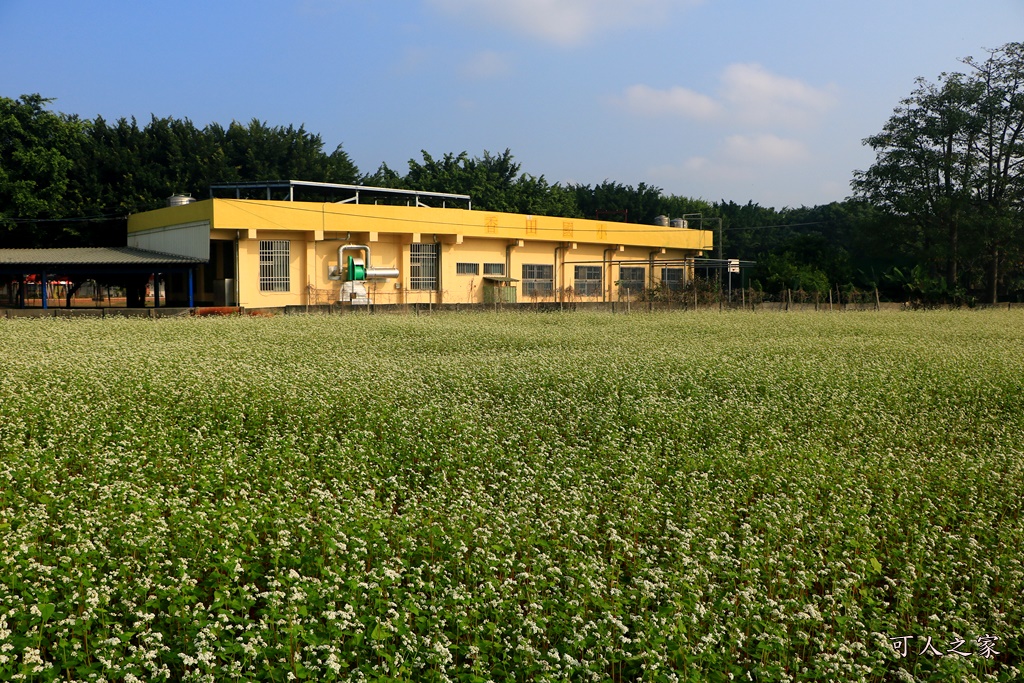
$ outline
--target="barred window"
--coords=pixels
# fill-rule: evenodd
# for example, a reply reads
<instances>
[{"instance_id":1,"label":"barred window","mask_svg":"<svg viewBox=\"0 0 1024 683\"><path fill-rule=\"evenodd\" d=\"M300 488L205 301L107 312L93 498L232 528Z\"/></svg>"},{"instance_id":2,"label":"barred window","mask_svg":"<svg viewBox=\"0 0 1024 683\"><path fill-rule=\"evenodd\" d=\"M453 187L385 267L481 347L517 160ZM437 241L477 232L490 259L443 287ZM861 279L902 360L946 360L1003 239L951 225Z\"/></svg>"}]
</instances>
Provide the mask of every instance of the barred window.
<instances>
[{"instance_id":1,"label":"barred window","mask_svg":"<svg viewBox=\"0 0 1024 683\"><path fill-rule=\"evenodd\" d=\"M523 296L547 296L552 294L553 290L553 265L531 264L523 264L522 269L522 292Z\"/></svg>"},{"instance_id":2,"label":"barred window","mask_svg":"<svg viewBox=\"0 0 1024 683\"><path fill-rule=\"evenodd\" d=\"M505 263L485 263L483 266L483 275L504 276L505 274Z\"/></svg>"},{"instance_id":3,"label":"barred window","mask_svg":"<svg viewBox=\"0 0 1024 683\"><path fill-rule=\"evenodd\" d=\"M593 296L601 294L602 286L602 266L575 266L574 280L575 294L582 296Z\"/></svg>"},{"instance_id":4,"label":"barred window","mask_svg":"<svg viewBox=\"0 0 1024 683\"><path fill-rule=\"evenodd\" d=\"M639 295L645 291L646 287L646 269L643 267L620 266L620 275L619 282L620 294Z\"/></svg>"},{"instance_id":5,"label":"barred window","mask_svg":"<svg viewBox=\"0 0 1024 683\"><path fill-rule=\"evenodd\" d=\"M435 243L412 243L410 247L410 290L436 290L438 286L438 272L440 245Z\"/></svg>"},{"instance_id":6,"label":"barred window","mask_svg":"<svg viewBox=\"0 0 1024 683\"><path fill-rule=\"evenodd\" d=\"M661 279L663 288L669 291L682 291L684 282L684 269L680 268L670 268L666 267L661 269Z\"/></svg>"},{"instance_id":7,"label":"barred window","mask_svg":"<svg viewBox=\"0 0 1024 683\"><path fill-rule=\"evenodd\" d=\"M461 275L479 275L479 263L468 263L460 262L456 264L456 274Z\"/></svg>"},{"instance_id":8,"label":"barred window","mask_svg":"<svg viewBox=\"0 0 1024 683\"><path fill-rule=\"evenodd\" d=\"M286 240L261 240L259 244L259 283L261 292L290 292L290 242Z\"/></svg>"}]
</instances>

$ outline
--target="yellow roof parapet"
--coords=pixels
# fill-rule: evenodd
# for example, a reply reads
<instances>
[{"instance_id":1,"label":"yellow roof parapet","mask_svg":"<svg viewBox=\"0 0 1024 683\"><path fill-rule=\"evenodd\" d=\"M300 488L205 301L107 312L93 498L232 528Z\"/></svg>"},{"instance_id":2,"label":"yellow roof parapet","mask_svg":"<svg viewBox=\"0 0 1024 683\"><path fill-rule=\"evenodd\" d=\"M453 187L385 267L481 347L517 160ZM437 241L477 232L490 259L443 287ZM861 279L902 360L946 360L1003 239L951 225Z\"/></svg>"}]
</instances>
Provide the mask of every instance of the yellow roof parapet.
<instances>
[{"instance_id":1,"label":"yellow roof parapet","mask_svg":"<svg viewBox=\"0 0 1024 683\"><path fill-rule=\"evenodd\" d=\"M636 246L654 248L702 250L713 244L711 231L638 224L460 209L405 206L223 199L210 199L180 206L162 208L129 217L128 233L199 221L209 221L211 229L259 231L309 231L319 236L326 232L434 235L454 244L471 237L518 240Z\"/></svg>"}]
</instances>

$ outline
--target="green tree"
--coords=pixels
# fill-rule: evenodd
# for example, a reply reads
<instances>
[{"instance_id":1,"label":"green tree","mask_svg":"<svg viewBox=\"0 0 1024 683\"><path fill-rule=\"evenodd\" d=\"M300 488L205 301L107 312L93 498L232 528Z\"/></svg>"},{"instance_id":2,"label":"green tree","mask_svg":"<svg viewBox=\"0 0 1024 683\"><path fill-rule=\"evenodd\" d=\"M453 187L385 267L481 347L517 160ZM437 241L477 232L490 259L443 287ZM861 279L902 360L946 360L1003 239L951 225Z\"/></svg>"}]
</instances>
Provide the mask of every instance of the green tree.
<instances>
[{"instance_id":1,"label":"green tree","mask_svg":"<svg viewBox=\"0 0 1024 683\"><path fill-rule=\"evenodd\" d=\"M919 78L915 90L901 103L880 133L864 140L876 153L876 162L866 171L856 171L853 187L857 196L868 200L898 219L906 231L900 236L914 251L918 261L933 271L943 270L947 289L953 295L974 283L970 270L962 272L962 264L976 262L983 254L989 262L990 299L997 300L1001 262L1019 255L1022 204L1024 196L1024 43L1011 43L991 52L983 62L972 58L963 60L972 72L943 74L935 85Z\"/></svg>"},{"instance_id":2,"label":"green tree","mask_svg":"<svg viewBox=\"0 0 1024 683\"><path fill-rule=\"evenodd\" d=\"M973 189L976 202L976 220L989 261L989 291L991 300L994 304L998 299L1001 260L1021 259L1022 215L1024 211L1024 43L1011 43L990 52L984 61L966 58L963 62L974 69L970 77L980 83L981 93L977 115L980 122L980 133L974 140L980 161Z\"/></svg>"},{"instance_id":3,"label":"green tree","mask_svg":"<svg viewBox=\"0 0 1024 683\"><path fill-rule=\"evenodd\" d=\"M307 132L302 126L274 127L255 119L245 126L234 121L226 128L214 123L200 130L190 120L153 116L143 128L133 117L109 123L101 117L90 121L48 111L50 101L38 95L27 95L17 100L0 98L0 237L7 246L36 246L54 244L124 244L125 217L131 213L161 207L171 194L185 192L201 198L212 183L252 180L297 179L352 184L359 180L358 170L341 145L326 154L321 136Z\"/></svg>"},{"instance_id":4,"label":"green tree","mask_svg":"<svg viewBox=\"0 0 1024 683\"><path fill-rule=\"evenodd\" d=\"M171 194L186 193L201 197L213 178L221 177L226 167L224 156L214 139L187 119L159 118L154 116L144 128L134 119L121 119L109 124L101 117L85 122L84 152L77 161L68 193L69 203L78 208L71 210L78 215L100 215L105 217L87 224L88 243L115 245L124 244L125 219L128 214L162 207Z\"/></svg>"},{"instance_id":5,"label":"green tree","mask_svg":"<svg viewBox=\"0 0 1024 683\"><path fill-rule=\"evenodd\" d=\"M749 201L745 204L724 200L716 204L714 213L721 217L723 222L722 237L723 254L726 258L755 259L762 253L773 252L781 248L792 234L794 230L779 227L788 221L777 210ZM716 251L719 245L719 233L714 235Z\"/></svg>"},{"instance_id":6,"label":"green tree","mask_svg":"<svg viewBox=\"0 0 1024 683\"><path fill-rule=\"evenodd\" d=\"M528 174L522 174L513 185L511 205L516 213L552 216L577 217L581 215L576 202L576 196L572 189L558 183L552 184L548 183L544 176L535 176Z\"/></svg>"},{"instance_id":7,"label":"green tree","mask_svg":"<svg viewBox=\"0 0 1024 683\"><path fill-rule=\"evenodd\" d=\"M778 253L766 253L761 255L752 274L753 281L760 284L767 291L781 295L787 289L819 294L828 292L831 286L828 276L822 269L808 263L798 254L791 251Z\"/></svg>"},{"instance_id":8,"label":"green tree","mask_svg":"<svg viewBox=\"0 0 1024 683\"><path fill-rule=\"evenodd\" d=\"M385 163L382 162L376 171L372 174L368 174L363 176L359 179L359 183L367 186L398 189L406 189L405 180L399 173L392 169Z\"/></svg>"},{"instance_id":9,"label":"green tree","mask_svg":"<svg viewBox=\"0 0 1024 683\"><path fill-rule=\"evenodd\" d=\"M75 239L79 236L75 223L60 224L48 222L68 215L66 197L71 179L71 172L81 151L83 124L75 117L50 112L48 105L53 101L33 93L14 99L0 97L0 239L5 246L34 246L52 242L62 236Z\"/></svg>"},{"instance_id":10,"label":"green tree","mask_svg":"<svg viewBox=\"0 0 1024 683\"><path fill-rule=\"evenodd\" d=\"M102 216L95 221L85 224L83 239L86 244L113 246L125 244L126 218L129 213L157 207L151 196L150 173L143 164L144 153L147 146L144 133L135 120L121 119L109 125L101 116L85 123L82 150L75 163L72 182L68 188L69 214L83 216Z\"/></svg>"},{"instance_id":11,"label":"green tree","mask_svg":"<svg viewBox=\"0 0 1024 683\"><path fill-rule=\"evenodd\" d=\"M551 185L544 177L520 173L521 165L515 161L510 149L498 154L493 154L485 150L482 157L471 157L464 151L458 154L448 153L438 160L423 150L422 161L410 160L408 174L399 182L393 171L383 164L376 174L368 178L371 185L383 181L385 187L402 187L433 192L471 195L474 208L485 210L528 214L576 216L579 212L572 191L557 183Z\"/></svg>"},{"instance_id":12,"label":"green tree","mask_svg":"<svg viewBox=\"0 0 1024 683\"><path fill-rule=\"evenodd\" d=\"M885 125L883 132L864 140L877 154L876 161L868 171L855 173L854 186L856 193L901 218L916 229L919 259L938 265L943 263L948 287L953 288L957 282L962 227L968 215L971 199L971 187L977 159L974 141L979 132L976 114L980 90L961 74L943 74L938 85L919 79L917 88L901 105Z\"/></svg>"},{"instance_id":13,"label":"green tree","mask_svg":"<svg viewBox=\"0 0 1024 683\"><path fill-rule=\"evenodd\" d=\"M76 170L76 201L87 210L125 215L162 206L170 194L186 192L198 196L206 191L211 179L223 174L226 165L223 152L206 132L195 127L189 119L154 118L142 129L135 119L120 119L112 124L98 117L86 125L87 154L83 155Z\"/></svg>"},{"instance_id":14,"label":"green tree","mask_svg":"<svg viewBox=\"0 0 1024 683\"><path fill-rule=\"evenodd\" d=\"M410 158L408 172L405 178L405 186L426 191L470 195L478 208L495 211L509 211L514 200L512 190L519 176L520 164L514 162L510 150L506 149L503 154L493 155L485 150L482 158L471 157L464 151L458 154L446 153L441 159L436 159L422 149L422 163Z\"/></svg>"},{"instance_id":15,"label":"green tree","mask_svg":"<svg viewBox=\"0 0 1024 683\"><path fill-rule=\"evenodd\" d=\"M608 180L596 185L573 185L576 196L576 201L583 216L590 219L609 217L613 220L621 220L632 223L653 224L655 218L663 212L664 200L661 189L642 182L635 187Z\"/></svg>"},{"instance_id":16,"label":"green tree","mask_svg":"<svg viewBox=\"0 0 1024 683\"><path fill-rule=\"evenodd\" d=\"M681 218L698 214L703 218L712 218L721 216L720 212L714 204L705 200L676 195L662 195L658 213L673 218ZM690 227L697 228L703 227L700 220L694 220Z\"/></svg>"},{"instance_id":17,"label":"green tree","mask_svg":"<svg viewBox=\"0 0 1024 683\"><path fill-rule=\"evenodd\" d=\"M299 179L318 182L355 183L359 177L358 169L339 144L331 154L324 153L324 144L320 135L307 132L303 126L273 127L255 118L246 125L233 121L226 129L213 123L205 129L223 152L226 164L225 172L229 177L210 180L212 182L254 181Z\"/></svg>"}]
</instances>

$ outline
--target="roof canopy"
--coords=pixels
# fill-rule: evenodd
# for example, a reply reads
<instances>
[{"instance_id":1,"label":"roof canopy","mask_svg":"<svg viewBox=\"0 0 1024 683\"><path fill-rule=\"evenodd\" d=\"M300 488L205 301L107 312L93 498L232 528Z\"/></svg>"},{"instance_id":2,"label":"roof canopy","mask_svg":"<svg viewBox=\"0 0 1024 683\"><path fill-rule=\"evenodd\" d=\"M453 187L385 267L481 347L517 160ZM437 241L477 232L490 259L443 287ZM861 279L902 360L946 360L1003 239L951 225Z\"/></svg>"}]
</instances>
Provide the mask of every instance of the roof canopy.
<instances>
[{"instance_id":1,"label":"roof canopy","mask_svg":"<svg viewBox=\"0 0 1024 683\"><path fill-rule=\"evenodd\" d=\"M203 263L201 259L164 253L129 247L83 247L77 248L23 249L0 249L0 272L17 274L47 271L66 273L77 272L151 272L183 269Z\"/></svg>"},{"instance_id":2,"label":"roof canopy","mask_svg":"<svg viewBox=\"0 0 1024 683\"><path fill-rule=\"evenodd\" d=\"M442 208L446 208L447 203L463 204L472 209L471 195L366 186L320 182L291 180L276 180L217 184L210 185L210 197L245 199L254 199L300 201L297 195L316 195L322 197L330 197L335 203L376 203L382 199L393 201L397 199L411 205L424 206L423 199L430 199L440 202Z\"/></svg>"}]
</instances>

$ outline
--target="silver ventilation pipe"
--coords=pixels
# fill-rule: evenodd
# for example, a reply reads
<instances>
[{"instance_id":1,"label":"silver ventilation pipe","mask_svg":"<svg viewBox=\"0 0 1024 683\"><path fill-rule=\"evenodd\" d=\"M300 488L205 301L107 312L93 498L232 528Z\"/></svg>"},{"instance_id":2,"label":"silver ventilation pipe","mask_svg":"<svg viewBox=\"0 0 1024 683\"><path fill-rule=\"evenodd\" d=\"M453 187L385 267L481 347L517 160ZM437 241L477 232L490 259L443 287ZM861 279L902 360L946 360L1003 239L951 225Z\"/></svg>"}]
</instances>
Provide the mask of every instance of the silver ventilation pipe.
<instances>
[{"instance_id":1,"label":"silver ventilation pipe","mask_svg":"<svg viewBox=\"0 0 1024 683\"><path fill-rule=\"evenodd\" d=\"M361 251L365 252L365 257L364 266L366 279L380 279L395 278L399 277L399 271L394 268L371 267L370 262L371 258L370 247L366 245L354 245L344 244L338 247L338 272L340 273L344 266L344 257L343 255L346 250Z\"/></svg>"}]
</instances>

